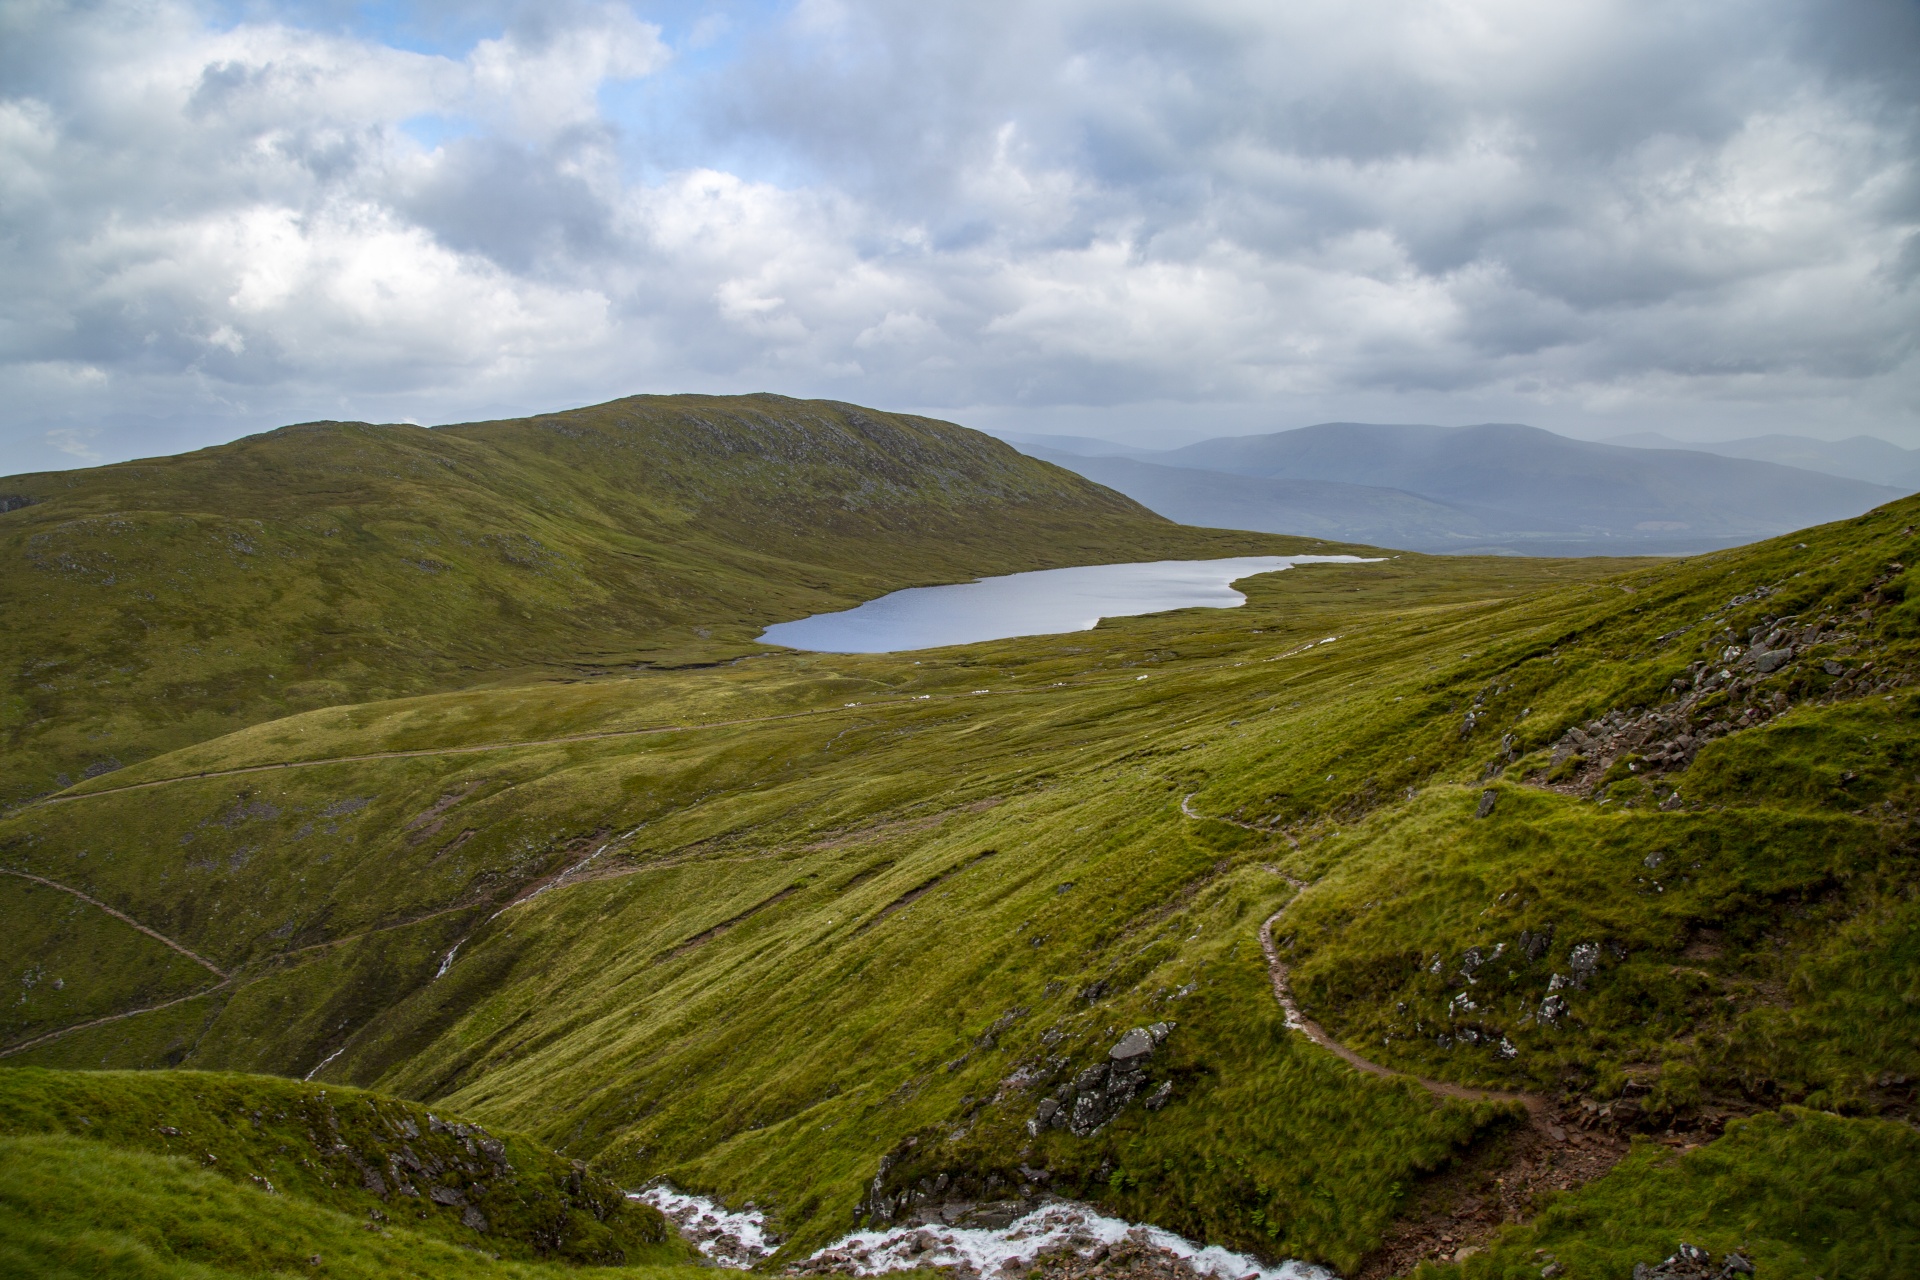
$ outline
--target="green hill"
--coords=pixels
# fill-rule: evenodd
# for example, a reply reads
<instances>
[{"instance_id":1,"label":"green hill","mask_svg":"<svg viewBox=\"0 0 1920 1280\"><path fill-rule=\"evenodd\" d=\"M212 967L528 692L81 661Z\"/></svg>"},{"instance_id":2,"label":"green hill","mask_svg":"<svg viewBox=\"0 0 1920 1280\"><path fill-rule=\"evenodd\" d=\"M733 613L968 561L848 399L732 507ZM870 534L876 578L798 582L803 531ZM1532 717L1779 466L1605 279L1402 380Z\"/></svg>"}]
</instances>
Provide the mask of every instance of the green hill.
<instances>
[{"instance_id":1,"label":"green hill","mask_svg":"<svg viewBox=\"0 0 1920 1280\"><path fill-rule=\"evenodd\" d=\"M640 397L535 418L434 428L356 423L307 423L181 456L0 480L0 641L11 655L0 693L0 804L243 726L313 707L542 675L728 660L750 652L764 624L848 606L899 587L1076 563L1268 551L1288 540L1181 529L1116 494L956 425L838 404L767 397Z\"/></svg>"},{"instance_id":2,"label":"green hill","mask_svg":"<svg viewBox=\"0 0 1920 1280\"><path fill-rule=\"evenodd\" d=\"M13 1275L198 1277L292 1272L352 1276L557 1276L566 1264L650 1280L691 1275L698 1258L657 1211L630 1200L604 1179L515 1135L500 1135L416 1105L355 1090L254 1077L192 1073L69 1073L0 1069L0 1271Z\"/></svg>"},{"instance_id":3,"label":"green hill","mask_svg":"<svg viewBox=\"0 0 1920 1280\"><path fill-rule=\"evenodd\" d=\"M1911 824L1920 760L1911 677L1920 654L1920 598L1908 600L1915 499L1846 522L1729 552L1665 563L1397 557L1251 578L1245 608L1114 620L1088 632L894 656L771 654L751 661L421 693L287 714L129 764L0 818L8 918L41 922L0 940L0 973L21 992L0 1021L0 1062L32 1066L262 1072L372 1089L522 1133L627 1188L653 1178L770 1208L791 1262L857 1225L904 1221L938 1203L1074 1195L1203 1240L1373 1276L1405 1272L1617 1278L1688 1243L1750 1257L1764 1276L1902 1275L1920 1261L1913 1090L1920 1077L1920 912ZM1380 1074L1354 1068L1290 1020L1278 994Z\"/></svg>"}]
</instances>

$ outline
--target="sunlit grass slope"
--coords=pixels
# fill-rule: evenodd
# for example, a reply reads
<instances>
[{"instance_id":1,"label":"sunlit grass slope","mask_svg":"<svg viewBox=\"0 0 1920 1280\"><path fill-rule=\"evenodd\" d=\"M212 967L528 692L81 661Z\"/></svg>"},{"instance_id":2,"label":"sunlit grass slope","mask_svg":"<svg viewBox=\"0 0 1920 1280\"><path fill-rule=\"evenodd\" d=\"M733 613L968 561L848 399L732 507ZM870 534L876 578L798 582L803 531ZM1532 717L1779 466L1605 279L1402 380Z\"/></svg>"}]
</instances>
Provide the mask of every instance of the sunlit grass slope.
<instances>
[{"instance_id":1,"label":"sunlit grass slope","mask_svg":"<svg viewBox=\"0 0 1920 1280\"><path fill-rule=\"evenodd\" d=\"M629 1200L604 1179L515 1134L497 1134L418 1105L353 1089L261 1077L192 1072L80 1073L0 1068L0 1140L16 1144L7 1162L22 1161L3 1194L17 1214L30 1212L22 1202L46 1201L52 1186L109 1178L120 1167L151 1186L156 1207L170 1199L212 1205L218 1218L275 1217L258 1202L185 1179L167 1160L123 1164L111 1151L130 1149L213 1172L229 1183L333 1211L294 1214L295 1240L275 1240L261 1222L173 1252L209 1250L228 1264L262 1265L266 1256L322 1252L319 1243L339 1244L345 1227L382 1236L399 1229L445 1265L460 1253L595 1265L691 1263L697 1257L656 1210ZM79 1144L32 1143L34 1135L84 1138ZM152 1215L157 1226L182 1215L163 1210Z\"/></svg>"},{"instance_id":2,"label":"sunlit grass slope","mask_svg":"<svg viewBox=\"0 0 1920 1280\"><path fill-rule=\"evenodd\" d=\"M1411 1080L1362 1076L1284 1026L1257 939L1269 916L1307 1012L1372 1059L1441 1080L1539 1090L1611 1126L1687 1134L1743 1169L1769 1160L1759 1119L1714 1142L1727 1118L1798 1104L1844 1117L1870 1161L1906 1159L1869 1117L1910 1117L1920 1049L1920 962L1909 817L1916 768L1911 689L1920 602L1906 600L1914 501L1737 552L1657 565L1424 558L1306 568L1246 582L1247 607L1113 621L1092 632L890 657L760 656L723 667L326 708L260 725L97 779L0 821L0 864L78 889L202 957L212 970L140 979L155 1011L82 1027L50 1011L11 1040L13 1063L254 1069L376 1087L525 1131L629 1186L654 1176L771 1206L793 1256L853 1226L875 1180L889 1197L949 1175L992 1195L1045 1186L1213 1241L1352 1267L1367 1255L1428 1176L1501 1140L1513 1107L1439 1100ZM1025 1127L1043 1093L1099 1059L1130 1026L1175 1023L1150 1065L1165 1108L1131 1107L1090 1136ZM1579 1194L1662 1205L1630 1241L1578 1216L1603 1261L1689 1225L1697 1184L1664 1174L1655 1152ZM133 990L131 976L76 961L46 966L92 1011ZM1655 721L1690 724L1687 749L1580 747ZM1904 1257L1914 1231L1895 1215L1875 1256Z\"/></svg>"},{"instance_id":3,"label":"sunlit grass slope","mask_svg":"<svg viewBox=\"0 0 1920 1280\"><path fill-rule=\"evenodd\" d=\"M8 656L0 692L0 804L291 710L492 682L532 671L720 661L746 651L763 624L853 604L902 586L1065 564L1269 551L1301 541L1179 528L1114 493L954 424L836 404L766 397L640 397L528 419L437 428L335 422L290 427L195 453L83 470L0 478L0 493L34 501L0 513L0 646Z\"/></svg>"}]
</instances>

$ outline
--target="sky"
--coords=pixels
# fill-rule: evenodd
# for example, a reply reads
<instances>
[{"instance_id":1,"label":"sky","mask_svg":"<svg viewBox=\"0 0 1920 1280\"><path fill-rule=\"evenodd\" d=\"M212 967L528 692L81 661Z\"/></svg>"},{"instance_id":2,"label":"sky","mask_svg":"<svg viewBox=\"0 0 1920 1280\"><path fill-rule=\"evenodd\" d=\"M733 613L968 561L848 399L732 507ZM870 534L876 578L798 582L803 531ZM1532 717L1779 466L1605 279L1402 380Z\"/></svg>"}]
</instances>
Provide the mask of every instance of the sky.
<instances>
[{"instance_id":1,"label":"sky","mask_svg":"<svg viewBox=\"0 0 1920 1280\"><path fill-rule=\"evenodd\" d=\"M1164 445L1326 421L1525 422L1589 439L1649 430L1700 441L1775 432L1920 440L1920 1L1903 0L823 0L359 4L338 0L0 0L0 472L64 468L204 446L287 423L325 418L441 423L560 409L637 393L769 391L920 412L1000 432L1080 434Z\"/></svg>"}]
</instances>

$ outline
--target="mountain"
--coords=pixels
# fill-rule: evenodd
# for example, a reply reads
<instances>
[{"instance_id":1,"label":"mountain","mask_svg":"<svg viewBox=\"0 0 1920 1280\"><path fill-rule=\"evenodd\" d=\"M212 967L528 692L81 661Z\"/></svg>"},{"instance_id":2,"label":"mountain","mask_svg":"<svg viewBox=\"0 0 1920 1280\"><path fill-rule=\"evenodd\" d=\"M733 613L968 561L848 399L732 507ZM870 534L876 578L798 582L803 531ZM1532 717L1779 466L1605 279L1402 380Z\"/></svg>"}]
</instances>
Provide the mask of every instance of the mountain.
<instances>
[{"instance_id":1,"label":"mountain","mask_svg":"<svg viewBox=\"0 0 1920 1280\"><path fill-rule=\"evenodd\" d=\"M1026 451L1122 493L1165 517L1189 525L1283 533L1396 547L1461 549L1498 540L1504 527L1499 511L1484 512L1436 501L1402 490L1321 480L1274 479L1163 465L1121 457L1077 456L1028 446Z\"/></svg>"},{"instance_id":2,"label":"mountain","mask_svg":"<svg viewBox=\"0 0 1920 1280\"><path fill-rule=\"evenodd\" d=\"M1078 457L1105 457L1150 458L1163 451L1123 445L1102 439L1073 435L1029 435L1002 433L999 437L1018 446L1030 446L1053 453ZM1022 452L1033 452L1023 447Z\"/></svg>"},{"instance_id":3,"label":"mountain","mask_svg":"<svg viewBox=\"0 0 1920 1280\"><path fill-rule=\"evenodd\" d=\"M1286 543L1179 528L1122 497L961 426L841 404L770 397L645 396L534 418L433 428L357 423L305 423L180 456L0 480L0 642L14 655L0 684L0 802L245 725L311 707L540 675L566 678L608 668L727 661L756 651L762 625L841 608L900 587L1070 564L1268 552Z\"/></svg>"},{"instance_id":4,"label":"mountain","mask_svg":"<svg viewBox=\"0 0 1920 1280\"><path fill-rule=\"evenodd\" d=\"M1443 504L1463 505L1500 524L1496 536L1510 548L1666 552L1712 549L1856 514L1899 495L1902 491L1761 462L1682 450L1643 450L1571 440L1534 428L1504 423L1458 428L1347 423L1329 423L1276 434L1212 439L1155 456L1155 464L1271 479L1317 481L1400 489Z\"/></svg>"},{"instance_id":5,"label":"mountain","mask_svg":"<svg viewBox=\"0 0 1920 1280\"><path fill-rule=\"evenodd\" d=\"M1715 442L1682 442L1654 433L1640 433L1612 438L1608 443L1631 448L1678 449L1752 459L1912 491L1920 489L1920 451L1905 449L1878 438L1861 435L1835 441L1778 434Z\"/></svg>"},{"instance_id":6,"label":"mountain","mask_svg":"<svg viewBox=\"0 0 1920 1280\"><path fill-rule=\"evenodd\" d=\"M1910 565L1920 498L1838 523L1679 562L1423 556L1307 566L1244 580L1245 606L1113 620L1093 630L893 656L768 653L749 661L468 688L312 710L244 728L88 780L0 817L1 1067L265 1072L413 1103L543 1145L618 1187L672 1184L769 1215L782 1267L862 1226L884 1232L994 1224L1057 1194L1203 1242L1365 1274L1623 1275L1692 1245L1778 1275L1903 1274L1920 1254L1914 1081L1920 1078L1920 865L1911 836L1919 751L1920 597ZM62 1130L113 1107L112 1132L8 1146L0 1186L47 1240L161 1232L216 1202L237 1221L322 1230L258 1188L211 1199L228 1146L160 1146L174 1120L89 1101ZM199 1090L242 1138L280 1111ZM246 1151L308 1153L296 1128Z\"/></svg>"}]
</instances>

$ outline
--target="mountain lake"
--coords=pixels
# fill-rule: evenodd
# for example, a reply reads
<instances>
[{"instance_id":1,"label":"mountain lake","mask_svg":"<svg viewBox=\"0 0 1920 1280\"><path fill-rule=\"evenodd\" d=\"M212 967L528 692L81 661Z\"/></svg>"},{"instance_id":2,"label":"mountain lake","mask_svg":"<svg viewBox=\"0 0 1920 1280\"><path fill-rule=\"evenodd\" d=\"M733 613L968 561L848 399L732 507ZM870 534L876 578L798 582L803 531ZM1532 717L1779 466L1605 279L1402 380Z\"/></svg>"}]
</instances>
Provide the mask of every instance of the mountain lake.
<instances>
[{"instance_id":1,"label":"mountain lake","mask_svg":"<svg viewBox=\"0 0 1920 1280\"><path fill-rule=\"evenodd\" d=\"M848 609L769 626L759 639L764 643L817 652L848 653L899 652L1025 636L1066 633L1091 629L1103 618L1140 615L1189 608L1235 608L1245 603L1245 596L1232 587L1237 580L1311 563L1367 563L1355 556L1252 556L1200 561L1164 561L1070 567L991 577L968 583L904 589Z\"/></svg>"}]
</instances>

